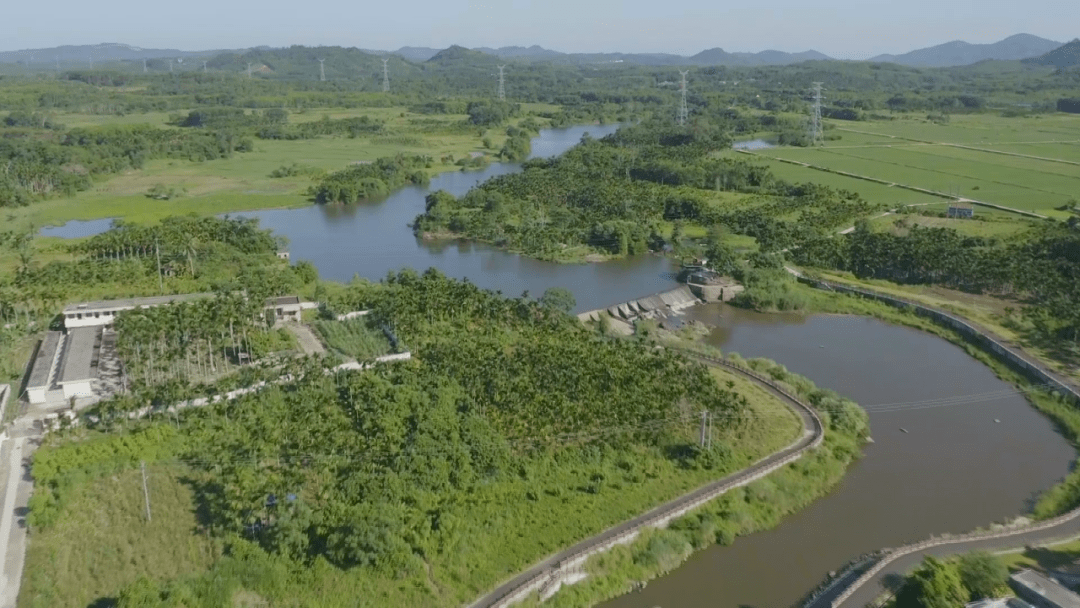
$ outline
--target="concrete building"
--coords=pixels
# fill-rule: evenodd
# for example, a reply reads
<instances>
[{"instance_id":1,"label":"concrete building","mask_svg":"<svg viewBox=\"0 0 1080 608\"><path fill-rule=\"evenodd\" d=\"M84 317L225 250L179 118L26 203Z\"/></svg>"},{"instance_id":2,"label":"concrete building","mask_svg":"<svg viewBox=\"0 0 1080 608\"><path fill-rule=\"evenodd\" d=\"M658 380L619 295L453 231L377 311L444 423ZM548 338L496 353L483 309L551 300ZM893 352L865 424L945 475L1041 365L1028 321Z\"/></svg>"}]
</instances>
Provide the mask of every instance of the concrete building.
<instances>
[{"instance_id":1,"label":"concrete building","mask_svg":"<svg viewBox=\"0 0 1080 608\"><path fill-rule=\"evenodd\" d=\"M112 300L80 303L68 306L63 310L65 328L111 326L119 312L139 308L148 308L176 302L188 301L214 296L208 293L197 293L195 294L186 294Z\"/></svg>"},{"instance_id":2,"label":"concrete building","mask_svg":"<svg viewBox=\"0 0 1080 608\"><path fill-rule=\"evenodd\" d=\"M1025 602L1016 598L995 598L991 599L985 599L965 604L965 608L1031 608L1031 606Z\"/></svg>"},{"instance_id":3,"label":"concrete building","mask_svg":"<svg viewBox=\"0 0 1080 608\"><path fill-rule=\"evenodd\" d=\"M304 308L299 297L295 296L284 296L275 298L271 298L266 301L266 309L273 311L274 317L276 322L300 322L301 318L301 313Z\"/></svg>"},{"instance_id":4,"label":"concrete building","mask_svg":"<svg viewBox=\"0 0 1080 608\"><path fill-rule=\"evenodd\" d=\"M974 210L973 205L962 203L954 203L949 205L947 212L947 217L952 218L970 219L974 217Z\"/></svg>"},{"instance_id":5,"label":"concrete building","mask_svg":"<svg viewBox=\"0 0 1080 608\"><path fill-rule=\"evenodd\" d=\"M100 327L83 327L70 330L65 337L60 372L56 383L61 387L65 399L76 397L93 397L93 382L97 377L98 355L102 330Z\"/></svg>"},{"instance_id":6,"label":"concrete building","mask_svg":"<svg viewBox=\"0 0 1080 608\"><path fill-rule=\"evenodd\" d=\"M1080 608L1080 596L1052 580L1033 570L1025 569L1011 576L1009 580L1009 584L1019 598L1037 608Z\"/></svg>"},{"instance_id":7,"label":"concrete building","mask_svg":"<svg viewBox=\"0 0 1080 608\"><path fill-rule=\"evenodd\" d=\"M26 386L28 400L32 404L44 404L47 400L47 394L52 384L53 371L56 366L57 356L63 333L55 331L49 331L39 346L31 365L31 369Z\"/></svg>"}]
</instances>

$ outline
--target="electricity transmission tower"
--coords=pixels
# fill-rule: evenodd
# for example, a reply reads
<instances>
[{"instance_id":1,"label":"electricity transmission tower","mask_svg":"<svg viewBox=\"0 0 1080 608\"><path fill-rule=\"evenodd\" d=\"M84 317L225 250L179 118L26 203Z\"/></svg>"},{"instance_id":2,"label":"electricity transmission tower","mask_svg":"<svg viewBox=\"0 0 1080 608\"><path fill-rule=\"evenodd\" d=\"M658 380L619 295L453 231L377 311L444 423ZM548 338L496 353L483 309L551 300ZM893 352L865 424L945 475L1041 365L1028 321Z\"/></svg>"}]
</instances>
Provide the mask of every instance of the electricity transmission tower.
<instances>
[{"instance_id":1,"label":"electricity transmission tower","mask_svg":"<svg viewBox=\"0 0 1080 608\"><path fill-rule=\"evenodd\" d=\"M91 70L92 68L93 70L93 62L92 55L88 55L89 66Z\"/></svg>"},{"instance_id":2,"label":"electricity transmission tower","mask_svg":"<svg viewBox=\"0 0 1080 608\"><path fill-rule=\"evenodd\" d=\"M206 73L207 71L207 61L203 61L203 72Z\"/></svg>"},{"instance_id":3,"label":"electricity transmission tower","mask_svg":"<svg viewBox=\"0 0 1080 608\"><path fill-rule=\"evenodd\" d=\"M252 65L251 62L248 62L247 65L247 74L248 78L251 78L252 77L251 66Z\"/></svg>"},{"instance_id":4,"label":"electricity transmission tower","mask_svg":"<svg viewBox=\"0 0 1080 608\"><path fill-rule=\"evenodd\" d=\"M680 71L681 77L680 89L681 97L676 119L677 124L681 126L686 124L688 117L688 108L686 99L687 89L687 84L686 77L689 71Z\"/></svg>"},{"instance_id":5,"label":"electricity transmission tower","mask_svg":"<svg viewBox=\"0 0 1080 608\"><path fill-rule=\"evenodd\" d=\"M500 101L505 100L504 73L505 64L498 66L499 72L499 81L497 94Z\"/></svg>"},{"instance_id":6,"label":"electricity transmission tower","mask_svg":"<svg viewBox=\"0 0 1080 608\"><path fill-rule=\"evenodd\" d=\"M146 73L148 70L147 65L147 61L145 57L142 62L143 64L143 73Z\"/></svg>"},{"instance_id":7,"label":"electricity transmission tower","mask_svg":"<svg viewBox=\"0 0 1080 608\"><path fill-rule=\"evenodd\" d=\"M173 71L173 61L170 57L169 62L169 70L171 74Z\"/></svg>"},{"instance_id":8,"label":"electricity transmission tower","mask_svg":"<svg viewBox=\"0 0 1080 608\"><path fill-rule=\"evenodd\" d=\"M388 76L388 59L383 59L384 66L383 75L383 81L382 88L383 92L389 92L390 88Z\"/></svg>"},{"instance_id":9,"label":"electricity transmission tower","mask_svg":"<svg viewBox=\"0 0 1080 608\"><path fill-rule=\"evenodd\" d=\"M320 81L325 81L325 77L324 64L325 59L318 59L318 60L320 64Z\"/></svg>"},{"instance_id":10,"label":"electricity transmission tower","mask_svg":"<svg viewBox=\"0 0 1080 608\"><path fill-rule=\"evenodd\" d=\"M809 133L810 144L815 146L823 144L823 137L821 116L822 86L822 82L814 82L812 88L813 98L813 103L811 111L811 115Z\"/></svg>"}]
</instances>

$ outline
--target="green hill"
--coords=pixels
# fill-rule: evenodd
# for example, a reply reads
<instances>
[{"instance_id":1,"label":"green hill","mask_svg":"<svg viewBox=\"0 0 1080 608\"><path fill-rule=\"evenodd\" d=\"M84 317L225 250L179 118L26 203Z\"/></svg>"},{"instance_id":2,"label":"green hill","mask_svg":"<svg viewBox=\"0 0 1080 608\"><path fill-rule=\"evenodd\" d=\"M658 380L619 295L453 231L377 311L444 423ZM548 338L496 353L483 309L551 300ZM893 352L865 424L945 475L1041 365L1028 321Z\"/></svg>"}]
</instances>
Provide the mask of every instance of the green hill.
<instances>
[{"instance_id":1,"label":"green hill","mask_svg":"<svg viewBox=\"0 0 1080 608\"><path fill-rule=\"evenodd\" d=\"M1024 60L1025 63L1049 66L1053 66L1059 68L1068 68L1075 67L1080 64L1080 37L1070 42L1038 57Z\"/></svg>"}]
</instances>

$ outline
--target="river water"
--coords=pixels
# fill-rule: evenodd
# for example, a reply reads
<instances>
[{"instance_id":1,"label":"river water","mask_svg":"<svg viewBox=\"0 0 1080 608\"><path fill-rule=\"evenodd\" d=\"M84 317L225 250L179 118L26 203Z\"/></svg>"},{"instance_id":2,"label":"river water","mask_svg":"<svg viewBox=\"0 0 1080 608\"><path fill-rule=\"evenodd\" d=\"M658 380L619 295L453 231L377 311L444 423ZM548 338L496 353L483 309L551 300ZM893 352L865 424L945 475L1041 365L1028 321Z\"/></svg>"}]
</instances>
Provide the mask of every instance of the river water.
<instances>
[{"instance_id":1,"label":"river water","mask_svg":"<svg viewBox=\"0 0 1080 608\"><path fill-rule=\"evenodd\" d=\"M715 547L698 553L676 571L649 584L645 590L608 602L606 608L786 608L824 579L825 575L859 554L948 531L960 532L1027 511L1032 497L1066 475L1075 454L1051 424L982 365L956 347L933 335L860 317L761 315L718 304L691 308L687 316L717 327L708 338L713 345L748 356L766 356L864 405L902 404L870 411L874 441L833 492L785 520L777 529L740 538L731 547ZM434 178L429 188L408 187L380 201L242 213L289 239L292 260L312 260L324 279L347 280L356 275L378 281L390 271L411 267L421 271L430 267L514 297L527 289L533 297L556 285L574 292L578 311L605 307L673 287L675 265L664 257L646 256L601 264L566 265L540 262L470 242L428 243L414 237L407 224L423 211L425 194L438 188L459 195L490 177L520 169L516 164L494 164L481 171L445 173ZM543 131L533 142L534 156L554 156L576 144L585 132L600 138L617 128L609 125ZM48 228L49 236L85 236L108 229L109 219Z\"/></svg>"},{"instance_id":2,"label":"river water","mask_svg":"<svg viewBox=\"0 0 1080 608\"><path fill-rule=\"evenodd\" d=\"M962 532L1029 511L1032 497L1065 476L1076 453L1048 421L983 365L955 346L930 334L861 317L833 315L763 315L716 303L688 310L688 317L715 326L707 342L747 357L767 357L868 407L873 440L833 492L783 521L776 529L739 538L729 547L716 546L694 555L681 567L636 592L603 604L604 608L787 608L851 558L872 550L899 545L943 532Z\"/></svg>"}]
</instances>

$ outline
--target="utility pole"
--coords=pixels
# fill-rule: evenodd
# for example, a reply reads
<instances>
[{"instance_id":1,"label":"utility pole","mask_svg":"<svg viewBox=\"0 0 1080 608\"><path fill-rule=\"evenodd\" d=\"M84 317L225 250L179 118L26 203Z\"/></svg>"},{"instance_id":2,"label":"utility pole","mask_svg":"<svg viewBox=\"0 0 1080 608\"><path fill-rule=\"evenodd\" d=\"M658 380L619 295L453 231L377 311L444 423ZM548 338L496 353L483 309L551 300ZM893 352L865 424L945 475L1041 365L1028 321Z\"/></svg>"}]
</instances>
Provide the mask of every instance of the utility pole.
<instances>
[{"instance_id":1,"label":"utility pole","mask_svg":"<svg viewBox=\"0 0 1080 608\"><path fill-rule=\"evenodd\" d=\"M325 81L324 63L325 59L318 59L318 60L320 64L320 81Z\"/></svg>"},{"instance_id":2,"label":"utility pole","mask_svg":"<svg viewBox=\"0 0 1080 608\"><path fill-rule=\"evenodd\" d=\"M706 444L706 429L708 422L708 410L702 410L702 419L700 435L700 445L703 449Z\"/></svg>"},{"instance_id":3,"label":"utility pole","mask_svg":"<svg viewBox=\"0 0 1080 608\"><path fill-rule=\"evenodd\" d=\"M252 77L251 66L252 65L251 62L248 62L247 65L247 74L248 78L251 78Z\"/></svg>"},{"instance_id":4,"label":"utility pole","mask_svg":"<svg viewBox=\"0 0 1080 608\"><path fill-rule=\"evenodd\" d=\"M501 101L505 100L504 75L504 71L505 65L498 66L499 71L498 98Z\"/></svg>"},{"instance_id":5,"label":"utility pole","mask_svg":"<svg viewBox=\"0 0 1080 608\"><path fill-rule=\"evenodd\" d=\"M143 73L147 73L148 69L147 64L147 59L145 58L144 57L142 61L143 65Z\"/></svg>"},{"instance_id":6,"label":"utility pole","mask_svg":"<svg viewBox=\"0 0 1080 608\"><path fill-rule=\"evenodd\" d=\"M157 269L159 277L159 290L162 295L164 293L163 284L163 277L161 272L160 255L160 251L159 246L157 240L155 240L155 251L157 263Z\"/></svg>"},{"instance_id":7,"label":"utility pole","mask_svg":"<svg viewBox=\"0 0 1080 608\"><path fill-rule=\"evenodd\" d=\"M173 71L173 61L170 57L169 62L169 70L171 74Z\"/></svg>"},{"instance_id":8,"label":"utility pole","mask_svg":"<svg viewBox=\"0 0 1080 608\"><path fill-rule=\"evenodd\" d=\"M809 135L810 143L815 146L822 145L823 141L822 122L821 120L822 82L814 82L812 87L813 97L813 103L811 111L810 131Z\"/></svg>"},{"instance_id":9,"label":"utility pole","mask_svg":"<svg viewBox=\"0 0 1080 608\"><path fill-rule=\"evenodd\" d=\"M88 55L88 58L90 69L93 69L93 64L92 55Z\"/></svg>"},{"instance_id":10,"label":"utility pole","mask_svg":"<svg viewBox=\"0 0 1080 608\"><path fill-rule=\"evenodd\" d=\"M150 502L147 484L145 461L141 462L142 481L144 493L147 521L151 522L151 515Z\"/></svg>"},{"instance_id":11,"label":"utility pole","mask_svg":"<svg viewBox=\"0 0 1080 608\"><path fill-rule=\"evenodd\" d=\"M383 81L382 88L383 92L389 92L390 88L388 76L388 63L389 59L383 59L384 66L383 75Z\"/></svg>"},{"instance_id":12,"label":"utility pole","mask_svg":"<svg viewBox=\"0 0 1080 608\"><path fill-rule=\"evenodd\" d=\"M57 72L61 72L60 71L59 57L57 55L55 58L56 66L56 68Z\"/></svg>"},{"instance_id":13,"label":"utility pole","mask_svg":"<svg viewBox=\"0 0 1080 608\"><path fill-rule=\"evenodd\" d=\"M202 62L203 66L203 72L204 74L207 73L207 61L204 61Z\"/></svg>"},{"instance_id":14,"label":"utility pole","mask_svg":"<svg viewBox=\"0 0 1080 608\"><path fill-rule=\"evenodd\" d=\"M686 77L689 71L680 71L681 77L681 82L680 86L681 98L680 105L677 113L676 122L681 126L686 124L688 117L688 108L686 99L687 89L687 84Z\"/></svg>"}]
</instances>

